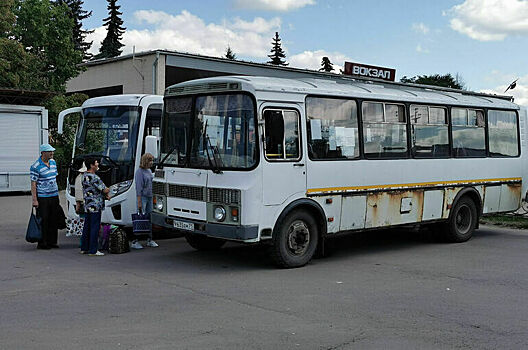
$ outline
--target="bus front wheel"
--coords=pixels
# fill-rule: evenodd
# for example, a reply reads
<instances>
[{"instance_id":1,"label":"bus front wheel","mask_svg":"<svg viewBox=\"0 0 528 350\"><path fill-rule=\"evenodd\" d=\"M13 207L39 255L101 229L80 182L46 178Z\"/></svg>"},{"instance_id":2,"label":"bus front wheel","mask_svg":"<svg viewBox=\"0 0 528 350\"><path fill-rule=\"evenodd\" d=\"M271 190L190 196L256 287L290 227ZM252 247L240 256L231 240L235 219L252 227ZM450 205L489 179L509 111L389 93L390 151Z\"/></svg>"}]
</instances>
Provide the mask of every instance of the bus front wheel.
<instances>
[{"instance_id":1,"label":"bus front wheel","mask_svg":"<svg viewBox=\"0 0 528 350\"><path fill-rule=\"evenodd\" d=\"M474 202L471 198L465 196L460 199L452 209L452 212L447 226L446 235L446 241L456 243L464 242L470 239L477 224L478 217L477 208Z\"/></svg>"},{"instance_id":2,"label":"bus front wheel","mask_svg":"<svg viewBox=\"0 0 528 350\"><path fill-rule=\"evenodd\" d=\"M186 234L185 238L189 245L197 250L208 251L217 250L221 248L226 242L225 240L204 236L197 234Z\"/></svg>"},{"instance_id":3,"label":"bus front wheel","mask_svg":"<svg viewBox=\"0 0 528 350\"><path fill-rule=\"evenodd\" d=\"M279 226L273 235L272 254L272 259L279 267L290 268L301 267L308 263L313 257L317 247L318 239L318 229L314 219L307 211L299 210L288 214L279 224Z\"/></svg>"}]
</instances>

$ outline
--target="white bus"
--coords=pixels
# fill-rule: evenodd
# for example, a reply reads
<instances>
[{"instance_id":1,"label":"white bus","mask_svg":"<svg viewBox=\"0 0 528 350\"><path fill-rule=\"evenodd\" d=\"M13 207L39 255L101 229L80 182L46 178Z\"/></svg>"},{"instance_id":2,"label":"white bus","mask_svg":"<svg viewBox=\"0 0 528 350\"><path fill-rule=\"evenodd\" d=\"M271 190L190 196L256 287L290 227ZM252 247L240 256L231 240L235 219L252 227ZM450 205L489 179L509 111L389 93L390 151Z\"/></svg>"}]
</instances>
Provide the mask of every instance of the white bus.
<instances>
[{"instance_id":1,"label":"white bus","mask_svg":"<svg viewBox=\"0 0 528 350\"><path fill-rule=\"evenodd\" d=\"M412 224L437 224L450 242L466 242L478 226L478 217L483 214L517 210L526 191L526 168L524 134L526 118L509 97L406 84L378 82L349 79L284 79L261 77L218 77L185 82L166 88L161 136L160 165L155 174L154 193L156 200L152 223L187 231L186 240L196 249L220 248L226 240L248 243L269 242L274 262L283 267L298 267L308 263L325 238L341 233Z\"/></svg>"},{"instance_id":2,"label":"white bus","mask_svg":"<svg viewBox=\"0 0 528 350\"><path fill-rule=\"evenodd\" d=\"M98 174L106 185L111 188L112 198L106 202L106 207L102 214L102 222L127 227L132 227L131 214L136 212L137 199L134 182L134 175L139 166L140 158L145 151L144 138L149 135L157 137L159 134L163 103L163 97L156 95L114 95L87 99L81 106L62 111L59 115L58 132L62 135L64 118L69 114L81 113L81 115L76 133L72 155L72 165L68 175L66 196L68 204L68 217L75 217L75 194L74 189L75 179L85 157L92 155L102 158Z\"/></svg>"}]
</instances>

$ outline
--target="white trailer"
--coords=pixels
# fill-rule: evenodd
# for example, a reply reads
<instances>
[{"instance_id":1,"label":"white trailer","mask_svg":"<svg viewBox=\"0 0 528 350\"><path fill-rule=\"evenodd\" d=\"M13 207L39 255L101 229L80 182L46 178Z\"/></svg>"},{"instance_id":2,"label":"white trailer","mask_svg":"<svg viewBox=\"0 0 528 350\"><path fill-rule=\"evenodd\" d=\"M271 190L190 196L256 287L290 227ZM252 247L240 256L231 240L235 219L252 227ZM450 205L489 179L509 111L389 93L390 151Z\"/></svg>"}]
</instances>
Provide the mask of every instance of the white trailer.
<instances>
[{"instance_id":1,"label":"white trailer","mask_svg":"<svg viewBox=\"0 0 528 350\"><path fill-rule=\"evenodd\" d=\"M31 187L29 173L30 166L37 158L39 154L39 145L48 142L48 112L44 107L36 106L0 104L0 130L2 130L2 135L0 138L0 192L26 191L30 191Z\"/></svg>"}]
</instances>

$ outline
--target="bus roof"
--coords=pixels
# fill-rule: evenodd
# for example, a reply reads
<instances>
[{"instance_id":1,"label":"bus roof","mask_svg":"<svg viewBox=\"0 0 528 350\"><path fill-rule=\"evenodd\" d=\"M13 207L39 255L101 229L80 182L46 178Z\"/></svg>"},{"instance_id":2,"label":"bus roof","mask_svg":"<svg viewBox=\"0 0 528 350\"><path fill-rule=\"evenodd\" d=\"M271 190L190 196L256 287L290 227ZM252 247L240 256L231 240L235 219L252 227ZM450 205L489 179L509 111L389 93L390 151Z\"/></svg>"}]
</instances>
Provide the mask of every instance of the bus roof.
<instances>
[{"instance_id":1,"label":"bus roof","mask_svg":"<svg viewBox=\"0 0 528 350\"><path fill-rule=\"evenodd\" d=\"M96 97L88 99L83 103L82 108L90 107L105 106L113 106L117 105L124 106L138 106L142 98L149 96L155 96L159 97L159 103L163 103L163 96L152 95L142 94L123 94L121 95L115 95Z\"/></svg>"},{"instance_id":2,"label":"bus roof","mask_svg":"<svg viewBox=\"0 0 528 350\"><path fill-rule=\"evenodd\" d=\"M350 97L366 99L422 103L445 105L453 105L508 109L519 109L511 96L494 95L434 86L376 81L358 80L346 77L333 79L307 78L292 79L252 76L225 76L200 79L184 82L166 88L165 96L188 94L238 90L242 88L245 90L254 91L258 98L266 99L275 92L288 94L288 101L303 102L306 95L325 95L337 97Z\"/></svg>"}]
</instances>

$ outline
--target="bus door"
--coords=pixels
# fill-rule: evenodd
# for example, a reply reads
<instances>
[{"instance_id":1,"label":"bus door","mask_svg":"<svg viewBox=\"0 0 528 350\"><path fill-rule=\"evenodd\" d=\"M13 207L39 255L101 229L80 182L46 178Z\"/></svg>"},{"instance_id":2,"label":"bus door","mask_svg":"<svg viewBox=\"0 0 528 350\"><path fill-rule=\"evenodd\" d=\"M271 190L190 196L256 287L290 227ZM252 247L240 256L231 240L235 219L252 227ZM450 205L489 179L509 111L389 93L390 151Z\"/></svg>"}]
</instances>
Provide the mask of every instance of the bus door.
<instances>
[{"instance_id":1,"label":"bus door","mask_svg":"<svg viewBox=\"0 0 528 350\"><path fill-rule=\"evenodd\" d=\"M291 197L300 194L306 194L306 166L301 146L301 118L298 106L284 107L277 107L270 105L262 105L261 112L264 122L264 133L263 148L264 152L263 169L263 200L265 205L277 205L281 204Z\"/></svg>"}]
</instances>

